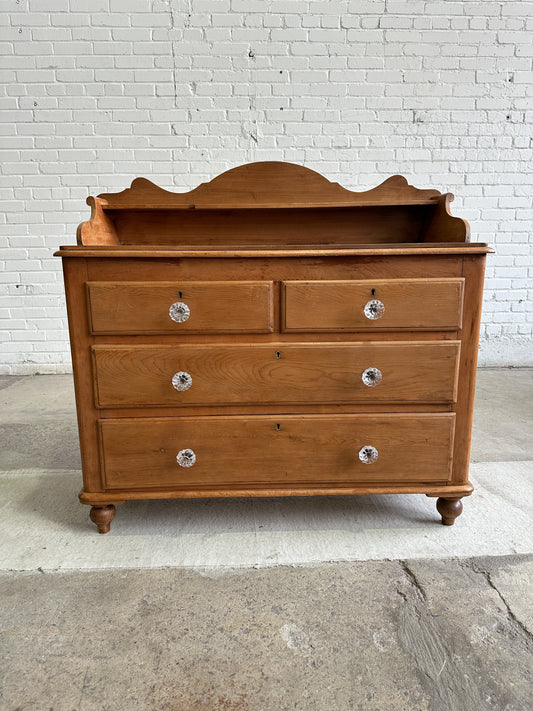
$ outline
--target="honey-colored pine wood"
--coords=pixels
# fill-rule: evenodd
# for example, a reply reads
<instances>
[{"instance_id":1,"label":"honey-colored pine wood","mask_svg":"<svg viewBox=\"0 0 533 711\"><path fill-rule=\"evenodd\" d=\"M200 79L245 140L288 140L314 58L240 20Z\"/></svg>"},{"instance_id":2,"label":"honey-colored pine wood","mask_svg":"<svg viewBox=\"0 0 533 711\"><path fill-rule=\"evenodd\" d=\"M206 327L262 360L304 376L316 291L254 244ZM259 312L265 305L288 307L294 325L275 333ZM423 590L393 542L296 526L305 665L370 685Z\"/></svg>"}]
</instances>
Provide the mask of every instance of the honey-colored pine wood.
<instances>
[{"instance_id":1,"label":"honey-colored pine wood","mask_svg":"<svg viewBox=\"0 0 533 711\"><path fill-rule=\"evenodd\" d=\"M454 454L454 461L453 482L460 483L467 480L469 467L471 442L471 435L474 407L474 401L482 304L483 294L483 283L486 255L481 255L474 259L465 257L463 261L462 274L465 279L464 308L465 317L461 334L462 340L459 370L459 381L461 385L458 392L458 400L456 409L458 421Z\"/></svg>"},{"instance_id":2,"label":"honey-colored pine wood","mask_svg":"<svg viewBox=\"0 0 533 711\"><path fill-rule=\"evenodd\" d=\"M452 193L447 193L438 197L436 209L429 215L427 227L424 232L424 242L444 242L470 240L470 227L467 221L451 215L450 203L453 201L454 197Z\"/></svg>"},{"instance_id":3,"label":"honey-colored pine wood","mask_svg":"<svg viewBox=\"0 0 533 711\"><path fill-rule=\"evenodd\" d=\"M171 193L139 178L124 192L88 198L92 218L78 228L78 245L62 247L58 253L63 259L83 470L82 502L92 506L91 517L100 532L107 533L117 505L131 499L218 496L266 496L389 493L422 493L437 498L443 523L450 526L461 511L461 497L471 494L468 466L485 255L492 250L483 243L469 243L469 224L449 213L452 195L414 188L398 175L367 192L352 192L304 167L268 161L235 168L187 193ZM186 322L174 323L168 313L175 301L186 303L191 313ZM362 384L361 373L368 367L380 368L383 380L373 388ZM385 307L380 319L370 320L363 314L366 302L378 298ZM173 389L171 376L182 370L193 376L189 390ZM182 448L195 450L196 463L182 468L175 457ZM358 452L369 446L379 450L376 462L363 463Z\"/></svg>"},{"instance_id":4,"label":"honey-colored pine wood","mask_svg":"<svg viewBox=\"0 0 533 711\"><path fill-rule=\"evenodd\" d=\"M144 259L148 257L174 259L180 258L199 259L211 258L228 260L237 258L258 259L275 256L280 258L291 257L301 258L308 257L357 257L378 256L439 255L449 257L453 255L484 254L494 251L484 243L442 243L438 245L427 243L383 244L376 246L369 244L348 244L340 246L318 244L314 245L306 244L289 247L272 244L264 244L259 247L251 245L222 248L216 244L208 246L202 245L120 245L115 247L99 245L84 247L62 246L54 255L64 257L87 257L111 259L128 257Z\"/></svg>"},{"instance_id":5,"label":"honey-colored pine wood","mask_svg":"<svg viewBox=\"0 0 533 711\"><path fill-rule=\"evenodd\" d=\"M454 414L398 415L302 416L296 419L289 416L180 418L120 420L105 420L100 423L106 482L107 488L152 487L225 484L246 485L251 483L269 485L292 484L318 484L388 482L393 477L399 483L422 482L445 483L449 478L450 472ZM176 456L183 449L192 449L196 455L196 463L190 469L177 465ZM362 463L358 452L368 444L378 450L378 459L372 463Z\"/></svg>"},{"instance_id":6,"label":"honey-colored pine wood","mask_svg":"<svg viewBox=\"0 0 533 711\"><path fill-rule=\"evenodd\" d=\"M193 282L179 281L168 283L150 282L146 283L130 282L109 283L103 282L88 282L87 289L92 332L96 334L107 333L165 333L178 334L186 332L267 332L272 330L272 283ZM186 303L190 310L190 315L185 322L175 322L170 318L169 309L174 302Z\"/></svg>"},{"instance_id":7,"label":"honey-colored pine wood","mask_svg":"<svg viewBox=\"0 0 533 711\"><path fill-rule=\"evenodd\" d=\"M280 245L311 243L316 245L373 242L421 242L427 224L440 238L447 230L440 225L449 225L449 241L460 242L468 239L468 225L463 220L451 216L447 205L454 195L441 195L436 189L422 190L409 185L403 176L392 176L375 188L361 192L353 192L302 166L268 160L234 168L187 193L174 193L160 188L144 178L134 180L131 187L119 193L102 194L87 200L92 209L91 220L78 228L78 243L88 245L116 244L129 245L154 244L156 235L159 244L220 244L221 238L226 245L260 245L268 242Z\"/></svg>"},{"instance_id":8,"label":"honey-colored pine wood","mask_svg":"<svg viewBox=\"0 0 533 711\"><path fill-rule=\"evenodd\" d=\"M87 279L87 263L85 259L78 260L63 260L63 266L73 370L78 425L84 488L89 491L97 492L102 490L102 484L98 442L97 413L93 397L94 385L91 363L91 355L90 346L93 342L89 327L87 306L85 296L85 286Z\"/></svg>"},{"instance_id":9,"label":"honey-colored pine wood","mask_svg":"<svg viewBox=\"0 0 533 711\"><path fill-rule=\"evenodd\" d=\"M234 485L192 486L183 487L128 489L127 500L190 498L269 497L308 496L387 494L419 494L422 488L426 496L435 498L441 495L459 497L469 496L474 490L470 482L460 486L448 484L443 485L431 483L422 484L420 482L409 484L360 484L356 485L342 484L319 486L310 486L294 484L271 486L267 487L261 484L242 487ZM78 498L82 503L90 505L102 505L110 501L116 504L124 503L116 491L111 490L97 494L81 491Z\"/></svg>"},{"instance_id":10,"label":"honey-colored pine wood","mask_svg":"<svg viewBox=\"0 0 533 711\"><path fill-rule=\"evenodd\" d=\"M385 207L368 206L349 209L345 208L267 209L262 208L234 210L227 209L139 211L134 213L119 211L113 217L113 223L122 245L135 245L152 244L154 232L160 245L173 245L177 238L181 244L217 246L222 238L228 247L243 245L260 248L266 243L276 247L322 242L330 245L366 243L372 240L385 244L393 239L416 243L421 233L425 219L430 219L427 213L433 212L435 208L389 206Z\"/></svg>"},{"instance_id":11,"label":"honey-colored pine wood","mask_svg":"<svg viewBox=\"0 0 533 711\"><path fill-rule=\"evenodd\" d=\"M239 166L224 173L186 193L176 193L162 189L143 177L133 180L131 187L119 193L100 194L98 198L104 210L151 210L180 209L188 210L201 209L232 209L271 208L276 210L290 208L332 208L358 206L422 205L435 204L440 195L439 191L432 189L421 190L411 186L402 175L392 176L375 188L361 192L353 192L329 180L320 174L303 166L282 162L266 161Z\"/></svg>"},{"instance_id":12,"label":"honey-colored pine wood","mask_svg":"<svg viewBox=\"0 0 533 711\"><path fill-rule=\"evenodd\" d=\"M114 223L110 216L103 211L102 206L102 202L99 198L89 197L87 201L91 208L91 217L90 221L79 224L77 231L77 241L79 245L87 244L96 245L117 245L121 243Z\"/></svg>"},{"instance_id":13,"label":"honey-colored pine wood","mask_svg":"<svg viewBox=\"0 0 533 711\"><path fill-rule=\"evenodd\" d=\"M331 343L298 345L285 343L225 345L108 346L98 345L93 347L96 394L96 402L99 407L162 405L177 406L205 404L216 405L239 403L281 404L368 403L450 403L455 400L459 341L421 343L391 343L345 344ZM172 377L179 372L186 372L192 379L189 389L178 391L172 384ZM381 380L370 380L371 385L364 384L363 375L368 368L378 368Z\"/></svg>"},{"instance_id":14,"label":"honey-colored pine wood","mask_svg":"<svg viewBox=\"0 0 533 711\"><path fill-rule=\"evenodd\" d=\"M367 282L349 281L284 282L284 331L306 331L373 330L406 328L410 330L425 329L448 329L457 330L461 325L463 280L412 279L384 280L375 279ZM365 305L375 300L381 301L384 308L383 315L375 320L369 319L365 314Z\"/></svg>"}]
</instances>

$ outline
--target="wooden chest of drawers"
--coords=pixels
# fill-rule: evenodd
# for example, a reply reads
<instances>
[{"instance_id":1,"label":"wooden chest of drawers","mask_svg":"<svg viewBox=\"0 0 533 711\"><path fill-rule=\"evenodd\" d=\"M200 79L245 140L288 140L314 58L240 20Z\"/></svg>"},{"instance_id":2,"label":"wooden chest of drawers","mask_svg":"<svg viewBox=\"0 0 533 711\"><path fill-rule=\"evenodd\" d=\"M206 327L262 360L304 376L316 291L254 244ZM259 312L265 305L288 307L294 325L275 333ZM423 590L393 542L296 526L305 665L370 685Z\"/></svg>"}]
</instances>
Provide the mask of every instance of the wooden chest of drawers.
<instances>
[{"instance_id":1,"label":"wooden chest of drawers","mask_svg":"<svg viewBox=\"0 0 533 711\"><path fill-rule=\"evenodd\" d=\"M88 199L93 216L78 228L78 245L61 247L67 299L83 469L82 502L92 505L91 517L102 534L108 531L117 505L131 499L188 497L390 493L421 493L437 497L443 523L451 525L461 511L461 498L473 490L467 477L485 253L492 251L486 245L469 243L468 223L449 214L450 194L414 188L398 175L367 193L353 193L301 166L266 161L235 168L186 194L169 193L140 178L123 192Z\"/></svg>"}]
</instances>

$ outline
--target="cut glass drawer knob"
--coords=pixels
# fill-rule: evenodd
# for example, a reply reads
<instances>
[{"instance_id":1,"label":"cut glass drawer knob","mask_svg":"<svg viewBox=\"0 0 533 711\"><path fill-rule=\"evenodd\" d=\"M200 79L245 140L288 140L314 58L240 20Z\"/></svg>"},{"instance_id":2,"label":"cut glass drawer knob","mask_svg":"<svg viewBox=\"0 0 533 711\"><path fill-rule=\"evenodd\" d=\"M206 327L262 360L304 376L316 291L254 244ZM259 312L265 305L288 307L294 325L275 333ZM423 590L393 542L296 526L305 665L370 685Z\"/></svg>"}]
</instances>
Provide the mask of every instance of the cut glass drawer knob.
<instances>
[{"instance_id":1,"label":"cut glass drawer knob","mask_svg":"<svg viewBox=\"0 0 533 711\"><path fill-rule=\"evenodd\" d=\"M191 467L195 464L196 460L196 456L193 450L189 449L184 449L178 453L176 458L178 463L181 467L187 468Z\"/></svg>"},{"instance_id":2,"label":"cut glass drawer knob","mask_svg":"<svg viewBox=\"0 0 533 711\"><path fill-rule=\"evenodd\" d=\"M364 308L364 313L365 317L371 320L376 320L382 317L385 311L385 306L379 299L374 299L367 302Z\"/></svg>"},{"instance_id":3,"label":"cut glass drawer knob","mask_svg":"<svg viewBox=\"0 0 533 711\"><path fill-rule=\"evenodd\" d=\"M181 371L174 374L172 378L172 384L174 388L178 391L186 391L191 387L192 383L192 378L190 374L183 371Z\"/></svg>"},{"instance_id":4,"label":"cut glass drawer knob","mask_svg":"<svg viewBox=\"0 0 533 711\"><path fill-rule=\"evenodd\" d=\"M364 384L369 387L375 387L381 382L382 378L382 373L378 368L370 367L365 370L362 374L362 380Z\"/></svg>"},{"instance_id":5,"label":"cut glass drawer knob","mask_svg":"<svg viewBox=\"0 0 533 711\"><path fill-rule=\"evenodd\" d=\"M378 458L378 450L372 446L368 445L361 448L359 452L359 457L360 461L366 464L370 464L376 462Z\"/></svg>"},{"instance_id":6,"label":"cut glass drawer knob","mask_svg":"<svg viewBox=\"0 0 533 711\"><path fill-rule=\"evenodd\" d=\"M169 311L169 315L172 320L178 323L184 322L188 320L190 316L190 308L183 302L175 302L170 306Z\"/></svg>"}]
</instances>

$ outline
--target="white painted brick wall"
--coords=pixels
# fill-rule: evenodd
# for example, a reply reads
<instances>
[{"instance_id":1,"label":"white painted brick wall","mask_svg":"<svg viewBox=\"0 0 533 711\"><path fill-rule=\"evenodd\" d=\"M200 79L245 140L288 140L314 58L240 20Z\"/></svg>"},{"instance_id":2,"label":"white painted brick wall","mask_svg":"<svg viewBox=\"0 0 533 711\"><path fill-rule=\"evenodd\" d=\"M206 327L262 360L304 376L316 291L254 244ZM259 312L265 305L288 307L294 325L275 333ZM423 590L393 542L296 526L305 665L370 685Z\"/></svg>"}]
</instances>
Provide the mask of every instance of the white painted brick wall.
<instances>
[{"instance_id":1,"label":"white painted brick wall","mask_svg":"<svg viewBox=\"0 0 533 711\"><path fill-rule=\"evenodd\" d=\"M392 173L405 174L414 185L455 192L454 212L470 220L474 239L494 243L498 254L489 258L482 335L482 364L533 364L532 168L532 117L533 3L512 1L338 0L268 0L0 0L0 7L8 21L0 31L1 120L0 147L3 152L0 176L1 222L0 317L2 321L0 373L62 372L71 368L60 264L51 254L59 244L74 243L76 225L89 216L86 195L123 189L140 174L167 188L187 190L233 166L255 160L285 160L304 164L353 189L370 189Z\"/></svg>"}]
</instances>

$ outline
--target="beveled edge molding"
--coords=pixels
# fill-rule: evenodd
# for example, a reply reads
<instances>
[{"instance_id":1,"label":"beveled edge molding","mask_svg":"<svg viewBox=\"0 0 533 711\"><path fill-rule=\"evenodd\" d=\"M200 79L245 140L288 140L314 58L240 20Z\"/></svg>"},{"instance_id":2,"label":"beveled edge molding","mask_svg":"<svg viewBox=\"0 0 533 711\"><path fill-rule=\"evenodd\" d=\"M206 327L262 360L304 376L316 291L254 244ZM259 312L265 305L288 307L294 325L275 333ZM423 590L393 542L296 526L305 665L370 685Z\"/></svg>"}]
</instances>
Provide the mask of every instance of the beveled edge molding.
<instances>
[{"instance_id":1,"label":"beveled edge molding","mask_svg":"<svg viewBox=\"0 0 533 711\"><path fill-rule=\"evenodd\" d=\"M471 495L474 489L470 481L460 485L416 484L400 486L396 485L362 485L358 486L346 485L333 486L319 483L314 486L296 485L292 484L284 487L278 485L255 487L217 487L213 485L193 489L189 488L149 488L108 490L100 492L87 492L82 489L78 496L81 503L93 506L111 503L117 505L129 500L150 499L168 499L218 497L224 498L237 497L276 497L296 495L306 496L315 495L355 495L378 494L424 494L429 497L462 497Z\"/></svg>"},{"instance_id":2,"label":"beveled edge molding","mask_svg":"<svg viewBox=\"0 0 533 711\"><path fill-rule=\"evenodd\" d=\"M158 246L147 245L143 246L129 245L63 245L53 255L62 257L135 258L237 258L323 257L404 256L452 255L492 254L496 250L484 243L461 242L445 243L424 242L426 243L398 243L387 245L363 245L359 247L321 248L299 247L283 249L274 249L220 248L203 248L193 249L170 245Z\"/></svg>"}]
</instances>

